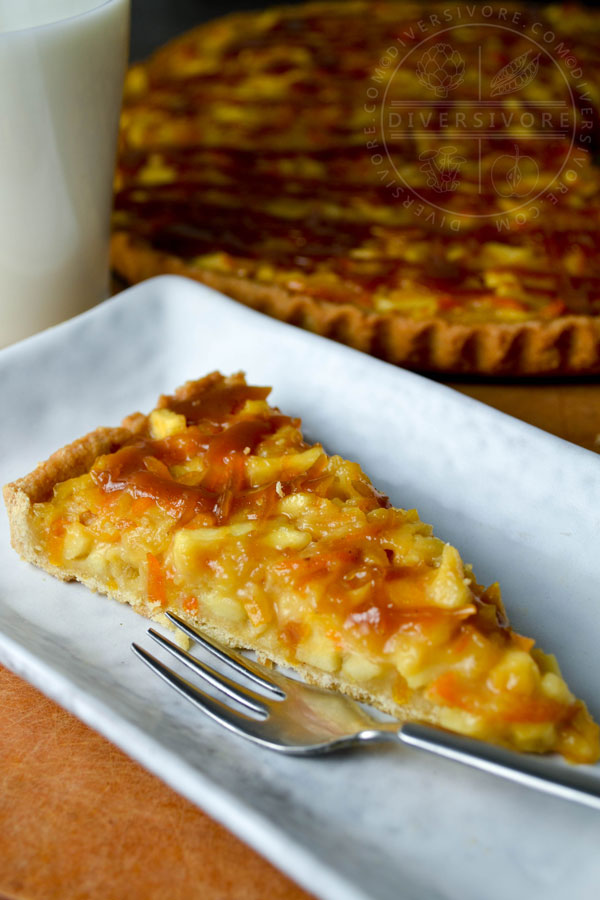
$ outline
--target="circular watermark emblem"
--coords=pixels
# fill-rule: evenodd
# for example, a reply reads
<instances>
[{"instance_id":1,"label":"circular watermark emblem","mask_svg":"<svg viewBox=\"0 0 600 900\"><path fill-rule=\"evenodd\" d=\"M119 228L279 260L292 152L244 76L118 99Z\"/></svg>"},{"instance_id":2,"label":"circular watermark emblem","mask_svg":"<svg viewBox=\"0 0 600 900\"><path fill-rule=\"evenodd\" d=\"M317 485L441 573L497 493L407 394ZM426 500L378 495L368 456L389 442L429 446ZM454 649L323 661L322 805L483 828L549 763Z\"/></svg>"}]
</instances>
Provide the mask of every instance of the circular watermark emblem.
<instances>
[{"instance_id":1,"label":"circular watermark emblem","mask_svg":"<svg viewBox=\"0 0 600 900\"><path fill-rule=\"evenodd\" d=\"M377 61L366 90L365 111L372 119L365 129L365 142L379 179L408 210L431 223L457 231L474 219L503 231L540 217L542 204L558 205L559 199L577 181L580 171L588 164L595 110L582 69L567 41L530 14L497 6L449 7L400 29L400 33Z\"/></svg>"}]
</instances>

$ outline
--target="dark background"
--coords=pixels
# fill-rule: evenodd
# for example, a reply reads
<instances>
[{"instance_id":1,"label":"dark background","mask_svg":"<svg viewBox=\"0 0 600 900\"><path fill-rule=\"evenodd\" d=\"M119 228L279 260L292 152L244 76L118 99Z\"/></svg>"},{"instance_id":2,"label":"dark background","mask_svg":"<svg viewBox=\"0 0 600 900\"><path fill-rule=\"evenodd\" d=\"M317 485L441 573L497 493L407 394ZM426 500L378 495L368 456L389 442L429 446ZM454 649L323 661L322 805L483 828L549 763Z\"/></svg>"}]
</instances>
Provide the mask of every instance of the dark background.
<instances>
[{"instance_id":1,"label":"dark background","mask_svg":"<svg viewBox=\"0 0 600 900\"><path fill-rule=\"evenodd\" d=\"M262 9L277 5L289 5L302 1L300 0L237 0L175 0L132 0L132 17L131 60L142 59L167 40L200 23L236 10ZM468 0L448 0L448 5L457 5ZM589 1L582 5L594 6L600 5L600 0Z\"/></svg>"},{"instance_id":2,"label":"dark background","mask_svg":"<svg viewBox=\"0 0 600 900\"><path fill-rule=\"evenodd\" d=\"M131 60L142 59L167 40L200 23L236 10L263 9L270 6L297 3L301 0L281 0L277 3L266 0L223 0L219 2L208 0L132 0Z\"/></svg>"}]
</instances>

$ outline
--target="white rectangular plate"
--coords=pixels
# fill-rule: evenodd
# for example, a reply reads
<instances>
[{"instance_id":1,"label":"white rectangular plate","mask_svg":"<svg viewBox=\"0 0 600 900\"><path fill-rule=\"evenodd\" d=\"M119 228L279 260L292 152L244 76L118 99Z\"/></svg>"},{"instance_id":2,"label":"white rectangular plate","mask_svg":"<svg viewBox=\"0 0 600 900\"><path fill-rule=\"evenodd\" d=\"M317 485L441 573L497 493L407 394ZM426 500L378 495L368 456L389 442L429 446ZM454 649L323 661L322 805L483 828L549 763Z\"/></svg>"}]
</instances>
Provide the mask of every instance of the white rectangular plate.
<instances>
[{"instance_id":1,"label":"white rectangular plate","mask_svg":"<svg viewBox=\"0 0 600 900\"><path fill-rule=\"evenodd\" d=\"M117 424L129 411L150 411L158 394L217 368L226 373L244 368L251 383L274 385L273 399L284 411L303 417L306 434L359 463L396 505L417 508L442 537L455 543L485 583L500 579L514 626L557 654L573 690L586 699L596 719L600 714L600 600L599 596L600 460L593 454L548 435L426 379L260 315L190 281L165 276L142 284L76 319L1 353L0 482L21 476L57 448L97 426ZM0 517L0 659L218 819L319 897L388 900L589 898L600 884L600 814L410 750L390 748L315 760L282 758L226 733L180 699L131 655L131 640L148 644L146 622L129 609L76 585L61 583L19 560L9 546L6 514Z\"/></svg>"}]
</instances>

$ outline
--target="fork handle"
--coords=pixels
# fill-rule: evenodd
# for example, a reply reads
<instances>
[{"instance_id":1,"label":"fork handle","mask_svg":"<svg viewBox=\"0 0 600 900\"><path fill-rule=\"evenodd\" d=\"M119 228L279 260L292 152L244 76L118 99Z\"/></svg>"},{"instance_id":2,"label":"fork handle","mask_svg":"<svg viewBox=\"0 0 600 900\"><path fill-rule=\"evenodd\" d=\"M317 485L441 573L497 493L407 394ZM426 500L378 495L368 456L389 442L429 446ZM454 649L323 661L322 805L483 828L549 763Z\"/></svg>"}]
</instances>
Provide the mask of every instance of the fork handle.
<instances>
[{"instance_id":1,"label":"fork handle","mask_svg":"<svg viewBox=\"0 0 600 900\"><path fill-rule=\"evenodd\" d=\"M598 779L579 769L572 768L560 769L553 764L552 770L539 758L521 755L507 749L482 742L478 740L416 723L404 723L396 734L400 741L412 747L427 751L541 791L600 810L600 784Z\"/></svg>"}]
</instances>

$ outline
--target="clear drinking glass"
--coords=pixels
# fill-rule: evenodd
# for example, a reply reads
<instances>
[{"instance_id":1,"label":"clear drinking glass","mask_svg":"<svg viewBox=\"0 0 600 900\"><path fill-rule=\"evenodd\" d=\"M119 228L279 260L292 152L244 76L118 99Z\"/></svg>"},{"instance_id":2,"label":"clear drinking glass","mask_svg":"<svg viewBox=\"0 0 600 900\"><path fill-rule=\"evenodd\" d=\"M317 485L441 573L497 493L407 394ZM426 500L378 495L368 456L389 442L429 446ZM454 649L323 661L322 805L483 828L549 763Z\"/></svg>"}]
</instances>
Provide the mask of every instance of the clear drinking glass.
<instances>
[{"instance_id":1,"label":"clear drinking glass","mask_svg":"<svg viewBox=\"0 0 600 900\"><path fill-rule=\"evenodd\" d=\"M113 173L123 81L128 56L130 0L0 0L0 347L85 310L107 296L109 281L108 245Z\"/></svg>"}]
</instances>

